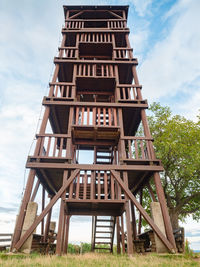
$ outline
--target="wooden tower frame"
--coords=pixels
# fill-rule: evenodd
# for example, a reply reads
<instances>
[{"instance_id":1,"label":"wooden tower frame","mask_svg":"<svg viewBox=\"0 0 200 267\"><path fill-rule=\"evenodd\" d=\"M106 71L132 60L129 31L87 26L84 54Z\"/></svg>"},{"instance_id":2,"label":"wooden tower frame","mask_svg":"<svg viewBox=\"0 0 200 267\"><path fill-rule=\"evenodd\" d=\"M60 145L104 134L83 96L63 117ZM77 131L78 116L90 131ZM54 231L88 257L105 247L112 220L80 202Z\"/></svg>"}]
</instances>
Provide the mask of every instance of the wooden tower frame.
<instances>
[{"instance_id":1,"label":"wooden tower frame","mask_svg":"<svg viewBox=\"0 0 200 267\"><path fill-rule=\"evenodd\" d=\"M128 254L132 254L134 250L133 242L141 231L141 216L144 218L169 251L175 251L176 247L160 177L159 172L163 170L160 161L156 159L145 111L148 107L146 100L142 98L141 89L136 70L137 59L133 57L133 51L130 45L127 24L128 6L64 6L65 26L62 30L63 37L58 57L54 57L55 69L50 86L49 95L42 100L45 110L37 140L34 155L28 158L26 167L30 170L24 195L16 225L12 243L12 250L19 250L41 222L42 228L41 232L45 243L48 233L52 208L57 201L61 198L57 239L56 252L59 255L67 252L70 215L88 215L93 216L92 234L92 250L96 249L97 240L98 222L109 222L110 234L109 238L110 250L112 251L115 224L116 226L118 254L121 248L124 253L126 241ZM160 203L165 229L166 237L161 231L142 206L142 192L145 187L149 190L152 200ZM42 212L25 233L21 236L22 229L28 203L34 201L39 185L43 187L42 202ZM93 164L81 164L78 160L78 151L91 150L94 155ZM135 208L140 212L138 230L136 226ZM157 196L155 196L149 182L154 181ZM45 192L47 192L50 198L49 204L45 206ZM142 137L136 134L139 127L144 131ZM109 216L110 219L100 218L97 216ZM51 132L47 131L48 122L51 127ZM136 198L136 194L140 194L140 202ZM124 218L126 222L126 234L124 228ZM35 178L37 181L33 189Z\"/></svg>"}]
</instances>

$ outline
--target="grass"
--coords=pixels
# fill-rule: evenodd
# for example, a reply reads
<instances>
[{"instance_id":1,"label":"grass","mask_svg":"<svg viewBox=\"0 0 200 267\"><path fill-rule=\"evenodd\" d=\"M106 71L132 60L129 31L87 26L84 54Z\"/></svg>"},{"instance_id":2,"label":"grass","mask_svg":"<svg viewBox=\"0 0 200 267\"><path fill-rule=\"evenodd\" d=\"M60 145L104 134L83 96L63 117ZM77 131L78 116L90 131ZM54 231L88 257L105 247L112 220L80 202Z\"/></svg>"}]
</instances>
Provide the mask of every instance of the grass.
<instances>
[{"instance_id":1,"label":"grass","mask_svg":"<svg viewBox=\"0 0 200 267\"><path fill-rule=\"evenodd\" d=\"M35 254L26 256L22 254L10 254L0 253L0 266L3 267L11 266L14 267L37 267L41 266L58 267L66 266L67 267L88 267L93 266L98 267L102 266L111 267L127 267L132 266L137 267L181 267L200 266L200 258L196 257L197 258L188 258L183 255L176 255L164 254L160 255L156 254L140 255L135 255L131 257L119 255L104 254L96 253L87 253L80 255L69 254L66 256L43 256Z\"/></svg>"}]
</instances>

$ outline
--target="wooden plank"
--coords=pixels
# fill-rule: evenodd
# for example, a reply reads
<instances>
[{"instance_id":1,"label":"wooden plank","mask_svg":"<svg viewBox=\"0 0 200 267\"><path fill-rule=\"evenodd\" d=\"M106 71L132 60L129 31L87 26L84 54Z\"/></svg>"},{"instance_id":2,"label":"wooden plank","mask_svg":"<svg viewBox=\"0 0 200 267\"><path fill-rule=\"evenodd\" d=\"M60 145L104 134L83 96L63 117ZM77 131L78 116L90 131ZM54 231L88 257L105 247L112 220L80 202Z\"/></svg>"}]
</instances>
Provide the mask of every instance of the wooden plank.
<instances>
[{"instance_id":1,"label":"wooden plank","mask_svg":"<svg viewBox=\"0 0 200 267\"><path fill-rule=\"evenodd\" d=\"M80 175L79 173L77 177L76 190L76 199L79 199L80 185Z\"/></svg>"},{"instance_id":2,"label":"wooden plank","mask_svg":"<svg viewBox=\"0 0 200 267\"><path fill-rule=\"evenodd\" d=\"M87 173L86 171L83 178L84 180L84 186L83 195L83 199L86 199L87 198L87 194L85 193L87 193L87 189L88 179Z\"/></svg>"},{"instance_id":3,"label":"wooden plank","mask_svg":"<svg viewBox=\"0 0 200 267\"><path fill-rule=\"evenodd\" d=\"M42 169L76 169L78 168L86 170L123 170L127 171L131 170L144 171L163 171L163 167L162 166L150 165L114 165L106 164L102 166L97 165L79 164L57 163L44 163L32 162L28 162L26 165L27 168Z\"/></svg>"},{"instance_id":4,"label":"wooden plank","mask_svg":"<svg viewBox=\"0 0 200 267\"><path fill-rule=\"evenodd\" d=\"M98 187L97 185L98 191L97 190L98 195L98 200L102 199L101 198L101 188L100 175L100 171L98 171L98 176L97 177L98 181L97 179L98 183Z\"/></svg>"},{"instance_id":5,"label":"wooden plank","mask_svg":"<svg viewBox=\"0 0 200 267\"><path fill-rule=\"evenodd\" d=\"M145 99L143 104L137 103L110 103L94 102L96 103L90 102L81 102L63 101L58 101L48 100L48 97L44 97L43 104L49 106L58 106L56 105L63 106L61 105L68 106L73 106L80 107L84 106L93 107L105 107L122 108L124 107L129 108L134 108L147 109L148 107L148 106ZM147 137L150 138L152 137Z\"/></svg>"},{"instance_id":6,"label":"wooden plank","mask_svg":"<svg viewBox=\"0 0 200 267\"><path fill-rule=\"evenodd\" d=\"M108 181L107 172L104 172L104 192L105 200L109 199L108 198Z\"/></svg>"},{"instance_id":7,"label":"wooden plank","mask_svg":"<svg viewBox=\"0 0 200 267\"><path fill-rule=\"evenodd\" d=\"M110 187L111 191L111 199L114 200L115 198L114 184L114 179L112 174L110 175L111 181L111 189Z\"/></svg>"}]
</instances>

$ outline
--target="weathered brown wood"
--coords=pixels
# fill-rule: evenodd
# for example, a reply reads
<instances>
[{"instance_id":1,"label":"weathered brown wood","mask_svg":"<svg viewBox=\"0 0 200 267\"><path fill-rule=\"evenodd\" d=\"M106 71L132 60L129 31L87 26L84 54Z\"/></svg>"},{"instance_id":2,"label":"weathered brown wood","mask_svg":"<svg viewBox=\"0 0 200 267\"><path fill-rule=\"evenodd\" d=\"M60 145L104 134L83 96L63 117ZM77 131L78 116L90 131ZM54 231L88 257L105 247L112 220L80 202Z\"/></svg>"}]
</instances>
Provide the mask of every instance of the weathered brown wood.
<instances>
[{"instance_id":1,"label":"weathered brown wood","mask_svg":"<svg viewBox=\"0 0 200 267\"><path fill-rule=\"evenodd\" d=\"M33 193L31 197L31 202L34 202L35 198L39 188L40 184L40 183L39 179L38 179L35 186Z\"/></svg>"},{"instance_id":2,"label":"weathered brown wood","mask_svg":"<svg viewBox=\"0 0 200 267\"><path fill-rule=\"evenodd\" d=\"M26 168L43 169L71 169L73 170L78 168L86 170L105 170L121 170L128 171L132 170L139 171L163 171L163 167L162 166L146 165L106 165L107 164L99 166L97 163L97 165L79 164L58 163L54 163L48 164L50 163L44 163L28 162L26 166L28 167Z\"/></svg>"},{"instance_id":3,"label":"weathered brown wood","mask_svg":"<svg viewBox=\"0 0 200 267\"><path fill-rule=\"evenodd\" d=\"M15 230L13 236L11 247L11 251L13 250L16 245L19 241L23 225L25 215L27 206L30 199L33 185L36 172L35 170L31 169L29 173L29 174L27 182L26 187L21 205L19 215L18 215L15 227Z\"/></svg>"},{"instance_id":4,"label":"weathered brown wood","mask_svg":"<svg viewBox=\"0 0 200 267\"><path fill-rule=\"evenodd\" d=\"M34 200L40 182L38 181L32 194L33 177L29 181L20 212L20 216L14 236L13 248L19 249L31 234L39 223L41 223L41 231L44 236L43 242L47 241L52 208L58 199L61 199L56 252L59 255L67 252L69 229L69 219L71 215L103 215L112 216L112 229L117 215L117 251L125 253L125 238L123 217L126 219L127 235L127 254L133 254L133 239L137 239L136 223L134 207L135 206L168 248L172 250L174 246L167 209L157 172L163 170L160 161L156 159L145 111L148 107L147 101L142 98L141 89L137 75L136 68L138 61L133 55L133 50L130 45L127 23L127 15L128 11L126 6L104 6L102 10L100 6L64 6L65 26L62 31L63 36L58 56L54 58L55 68L50 87L48 96L43 99L45 110L36 143L34 155L28 158L26 167L31 168L30 172L37 175L41 184L50 195L54 195L45 209L44 202L44 188L42 198L42 212L23 237L19 239L28 200ZM153 173L159 201L163 201L162 208L163 215L167 230L167 240L160 232L142 207L141 202L137 202L134 195L145 186L149 187L149 181ZM90 150L94 152L94 164L80 164L79 159L79 151ZM111 237L105 236L112 252L114 229L111 230ZM137 136L136 132L142 121L144 136ZM92 230L95 236L98 231L94 222ZM44 218L48 213L45 230L44 229ZM51 133L48 133L47 122L51 127ZM155 200L155 197L149 188L150 193ZM139 222L139 233L141 222L141 216Z\"/></svg>"},{"instance_id":5,"label":"weathered brown wood","mask_svg":"<svg viewBox=\"0 0 200 267\"><path fill-rule=\"evenodd\" d=\"M42 207L41 212L44 210L45 204L45 189L43 185L42 190L42 205L41 209ZM44 219L42 219L41 224L41 235L44 235Z\"/></svg>"},{"instance_id":6,"label":"weathered brown wood","mask_svg":"<svg viewBox=\"0 0 200 267\"><path fill-rule=\"evenodd\" d=\"M166 233L167 237L173 246L173 247L176 252L176 245L175 241L171 224L170 219L168 212L165 198L164 193L161 182L159 173L157 172L155 172L154 175L154 181L156 188L156 190L159 202L160 202L163 218L165 226Z\"/></svg>"},{"instance_id":7,"label":"weathered brown wood","mask_svg":"<svg viewBox=\"0 0 200 267\"><path fill-rule=\"evenodd\" d=\"M111 172L114 176L123 189L125 193L128 197L133 203L141 213L142 215L152 228L161 240L165 245L171 252L175 252L173 246L162 233L159 229L155 224L148 214L146 212L142 206L138 203L136 199L128 188L125 184L121 179L116 171L111 170Z\"/></svg>"},{"instance_id":8,"label":"weathered brown wood","mask_svg":"<svg viewBox=\"0 0 200 267\"><path fill-rule=\"evenodd\" d=\"M22 246L27 239L33 232L37 226L45 216L50 210L57 201L61 196L66 189L78 174L80 172L79 168L72 173L72 174L68 179L67 181L66 179L63 185L58 192L52 199L50 202L43 211L37 218L30 228L29 228L20 240L15 244L14 248L17 250Z\"/></svg>"},{"instance_id":9,"label":"weathered brown wood","mask_svg":"<svg viewBox=\"0 0 200 267\"><path fill-rule=\"evenodd\" d=\"M138 234L141 234L142 220L142 216L140 211L139 215L138 228ZM141 188L140 193L140 204L142 207L143 199L143 191Z\"/></svg>"},{"instance_id":10,"label":"weathered brown wood","mask_svg":"<svg viewBox=\"0 0 200 267\"><path fill-rule=\"evenodd\" d=\"M126 251L125 250L125 239L124 228L124 224L123 215L120 216L121 220L121 236L122 250L122 251L124 255Z\"/></svg>"},{"instance_id":11,"label":"weathered brown wood","mask_svg":"<svg viewBox=\"0 0 200 267\"><path fill-rule=\"evenodd\" d=\"M156 202L157 201L152 188L150 184L151 183L147 183L147 187L149 191L152 201Z\"/></svg>"},{"instance_id":12,"label":"weathered brown wood","mask_svg":"<svg viewBox=\"0 0 200 267\"><path fill-rule=\"evenodd\" d=\"M52 101L47 98L44 97L43 104L49 106L58 106L56 105L63 106L80 106L80 107L84 105L85 106L92 107L96 106L97 107L113 107L118 108L116 107L123 108L140 108L147 109L148 107L148 106L145 100L144 103L108 103L104 103L104 104L100 102L90 103L92 102L69 102L60 100L58 101Z\"/></svg>"},{"instance_id":13,"label":"weathered brown wood","mask_svg":"<svg viewBox=\"0 0 200 267\"><path fill-rule=\"evenodd\" d=\"M121 253L120 242L120 228L119 221L119 217L117 217L116 220L116 226L117 240L117 254L120 254Z\"/></svg>"}]
</instances>

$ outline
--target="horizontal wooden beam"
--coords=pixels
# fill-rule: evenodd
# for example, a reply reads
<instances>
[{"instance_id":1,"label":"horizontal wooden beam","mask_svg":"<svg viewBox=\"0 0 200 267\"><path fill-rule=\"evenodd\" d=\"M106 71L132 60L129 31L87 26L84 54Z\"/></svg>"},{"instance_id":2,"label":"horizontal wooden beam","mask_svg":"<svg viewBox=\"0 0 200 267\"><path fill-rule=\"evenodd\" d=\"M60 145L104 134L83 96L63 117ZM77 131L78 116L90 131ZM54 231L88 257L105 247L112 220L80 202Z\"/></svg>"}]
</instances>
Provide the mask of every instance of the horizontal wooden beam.
<instances>
[{"instance_id":1,"label":"horizontal wooden beam","mask_svg":"<svg viewBox=\"0 0 200 267\"><path fill-rule=\"evenodd\" d=\"M134 58L128 61L108 60L94 60L72 59L66 59L64 58L62 59L58 57L55 57L54 59L54 63L56 64L61 63L65 63L88 64L107 64L114 65L121 64L138 65L138 62L136 58ZM100 77L99 75L98 77ZM103 78L105 78L104 76Z\"/></svg>"},{"instance_id":2,"label":"horizontal wooden beam","mask_svg":"<svg viewBox=\"0 0 200 267\"><path fill-rule=\"evenodd\" d=\"M139 171L162 171L164 170L162 166L144 165L109 165L87 164L78 164L58 163L43 163L31 162L27 162L26 166L27 168L42 169L71 169L71 170L79 168L83 170L108 170L119 170L130 171L134 170Z\"/></svg>"},{"instance_id":3,"label":"horizontal wooden beam","mask_svg":"<svg viewBox=\"0 0 200 267\"><path fill-rule=\"evenodd\" d=\"M60 101L62 100L57 101L53 100L55 101L49 100L52 99L48 97L44 97L43 100L43 105L62 105L69 106L92 107L108 107L125 108L136 108L147 109L148 107L147 100L141 100L137 102L146 102L144 103L111 103L95 102L97 103L91 102L75 102L69 101L71 102L65 101Z\"/></svg>"},{"instance_id":4,"label":"horizontal wooden beam","mask_svg":"<svg viewBox=\"0 0 200 267\"><path fill-rule=\"evenodd\" d=\"M124 21L126 22L127 20L120 17L117 19L98 19L100 18L96 19L81 19L77 18L79 19L75 19L69 18L71 19L65 19L65 22L85 22L92 21L90 22L105 21L109 22L112 21Z\"/></svg>"},{"instance_id":5,"label":"horizontal wooden beam","mask_svg":"<svg viewBox=\"0 0 200 267\"><path fill-rule=\"evenodd\" d=\"M100 28L102 29L93 28L95 29L87 28L89 29L85 28L81 28L83 29L78 29L78 33L85 33L89 32L96 33L100 32L101 33L114 33L112 34L118 33L122 33L127 34L125 33L130 33L130 30L128 28L122 29L117 29L113 30L104 28L105 29ZM77 29L69 29L63 28L62 30L62 34L65 33L77 33Z\"/></svg>"},{"instance_id":6,"label":"horizontal wooden beam","mask_svg":"<svg viewBox=\"0 0 200 267\"><path fill-rule=\"evenodd\" d=\"M65 202L74 203L92 203L99 204L97 203L113 204L123 204L127 201L125 200L106 200L102 199L104 200L92 199L66 199Z\"/></svg>"}]
</instances>

